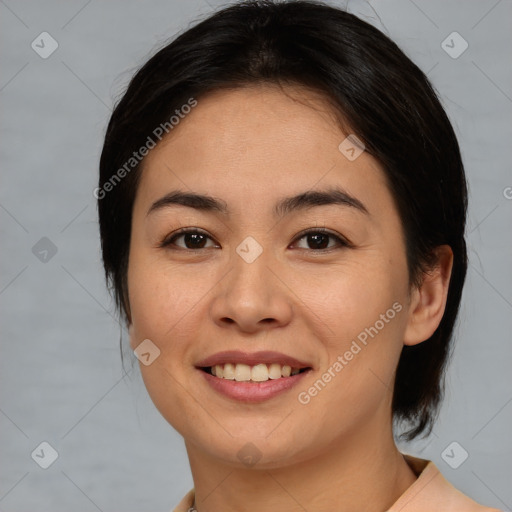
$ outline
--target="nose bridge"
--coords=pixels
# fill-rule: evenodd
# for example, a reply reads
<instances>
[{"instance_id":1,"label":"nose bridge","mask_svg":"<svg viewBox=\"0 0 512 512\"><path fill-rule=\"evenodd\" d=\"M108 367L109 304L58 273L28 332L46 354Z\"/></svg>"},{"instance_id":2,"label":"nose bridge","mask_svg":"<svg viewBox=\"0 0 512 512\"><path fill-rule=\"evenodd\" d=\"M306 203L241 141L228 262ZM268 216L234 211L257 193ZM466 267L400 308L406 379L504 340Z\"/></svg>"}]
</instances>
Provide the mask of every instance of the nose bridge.
<instances>
[{"instance_id":1,"label":"nose bridge","mask_svg":"<svg viewBox=\"0 0 512 512\"><path fill-rule=\"evenodd\" d=\"M251 300L256 306L260 301L263 303L268 303L273 290L276 284L270 282L274 277L269 267L272 267L272 251L267 247L264 248L254 237L248 236L236 247L235 252L230 259L230 263L232 267L230 278L229 291L230 296L234 298L238 295L241 300Z\"/></svg>"},{"instance_id":2,"label":"nose bridge","mask_svg":"<svg viewBox=\"0 0 512 512\"><path fill-rule=\"evenodd\" d=\"M276 276L274 257L271 250L262 246L254 237L246 237L236 248L230 260L231 269L224 280L220 289L212 304L212 316L214 321L223 325L234 322L241 328L245 330L254 330L272 320L279 325L290 321L291 311L290 299L286 293L286 289Z\"/></svg>"}]
</instances>

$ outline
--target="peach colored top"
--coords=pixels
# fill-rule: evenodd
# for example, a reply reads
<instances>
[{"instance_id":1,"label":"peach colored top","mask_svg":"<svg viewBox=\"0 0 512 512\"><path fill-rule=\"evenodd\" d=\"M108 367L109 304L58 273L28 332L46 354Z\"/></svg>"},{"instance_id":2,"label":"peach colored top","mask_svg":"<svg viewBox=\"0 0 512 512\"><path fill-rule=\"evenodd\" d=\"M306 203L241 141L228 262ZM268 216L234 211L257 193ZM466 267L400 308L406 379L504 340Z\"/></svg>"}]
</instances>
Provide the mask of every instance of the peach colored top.
<instances>
[{"instance_id":1,"label":"peach colored top","mask_svg":"<svg viewBox=\"0 0 512 512\"><path fill-rule=\"evenodd\" d=\"M480 505L453 487L443 476L436 466L430 461L404 455L407 462L418 478L398 499L387 512L500 512L499 510ZM192 507L194 500L194 489L191 489L172 512L186 512Z\"/></svg>"}]
</instances>

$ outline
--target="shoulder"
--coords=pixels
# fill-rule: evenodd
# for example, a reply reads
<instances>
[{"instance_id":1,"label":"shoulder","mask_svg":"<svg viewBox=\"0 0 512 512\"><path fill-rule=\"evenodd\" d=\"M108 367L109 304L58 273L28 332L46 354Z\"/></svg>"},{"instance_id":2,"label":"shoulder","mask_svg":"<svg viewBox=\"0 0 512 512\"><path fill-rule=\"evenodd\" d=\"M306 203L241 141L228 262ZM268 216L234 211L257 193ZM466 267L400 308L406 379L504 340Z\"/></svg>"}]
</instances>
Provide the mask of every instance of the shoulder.
<instances>
[{"instance_id":1,"label":"shoulder","mask_svg":"<svg viewBox=\"0 0 512 512\"><path fill-rule=\"evenodd\" d=\"M192 508L194 501L194 489L193 489L188 492L174 509L169 512L187 512Z\"/></svg>"},{"instance_id":2,"label":"shoulder","mask_svg":"<svg viewBox=\"0 0 512 512\"><path fill-rule=\"evenodd\" d=\"M431 512L434 510L440 512L501 512L497 509L486 507L479 504L458 490L445 479L433 462L420 459L406 455L403 456L414 471L418 474L418 478L396 502L387 512Z\"/></svg>"},{"instance_id":3,"label":"shoulder","mask_svg":"<svg viewBox=\"0 0 512 512\"><path fill-rule=\"evenodd\" d=\"M433 462L405 455L405 459L413 470L418 476L417 480L400 497L387 512L501 512L500 510L483 506L462 493L446 480ZM184 497L176 507L170 512L188 512L194 501L194 489L191 489Z\"/></svg>"}]
</instances>

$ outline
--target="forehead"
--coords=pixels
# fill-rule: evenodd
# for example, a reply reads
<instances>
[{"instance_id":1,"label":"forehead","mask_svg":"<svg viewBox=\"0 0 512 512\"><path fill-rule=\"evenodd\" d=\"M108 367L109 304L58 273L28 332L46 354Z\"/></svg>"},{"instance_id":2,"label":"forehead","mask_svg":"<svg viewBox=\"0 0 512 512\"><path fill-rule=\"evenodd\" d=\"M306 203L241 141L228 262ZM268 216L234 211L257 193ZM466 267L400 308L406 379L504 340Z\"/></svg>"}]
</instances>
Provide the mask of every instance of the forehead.
<instances>
[{"instance_id":1,"label":"forehead","mask_svg":"<svg viewBox=\"0 0 512 512\"><path fill-rule=\"evenodd\" d=\"M193 156L199 157L208 151L209 157L219 154L219 159L231 154L264 157L264 151L281 152L287 159L301 147L303 154L313 149L320 149L319 141L329 133L335 142L340 138L341 132L337 124L334 111L324 98L317 93L303 88L291 87L282 88L272 85L260 85L233 89L214 91L198 99L196 107L181 120L179 124L160 145L159 149L163 150L169 144L176 150L193 150ZM179 142L186 137L186 148Z\"/></svg>"},{"instance_id":2,"label":"forehead","mask_svg":"<svg viewBox=\"0 0 512 512\"><path fill-rule=\"evenodd\" d=\"M317 93L298 87L257 86L230 90L216 91L198 99L197 104L144 160L140 186L148 198L164 193L166 188L181 188L223 197L227 200L266 198L272 200L285 194L300 193L315 187L341 186L353 195L361 194L363 199L372 188L384 188L387 194L383 172L376 160L365 152L351 162L338 148L349 134L342 131L333 108L328 101Z\"/></svg>"}]
</instances>

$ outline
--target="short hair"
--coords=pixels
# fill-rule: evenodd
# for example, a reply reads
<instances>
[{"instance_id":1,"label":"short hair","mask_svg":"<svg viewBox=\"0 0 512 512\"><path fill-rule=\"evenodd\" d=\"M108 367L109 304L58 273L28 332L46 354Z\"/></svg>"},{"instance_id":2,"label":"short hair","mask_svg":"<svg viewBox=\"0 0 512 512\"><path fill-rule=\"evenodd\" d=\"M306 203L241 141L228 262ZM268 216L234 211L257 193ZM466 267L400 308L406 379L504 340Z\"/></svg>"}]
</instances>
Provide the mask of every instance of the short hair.
<instances>
[{"instance_id":1,"label":"short hair","mask_svg":"<svg viewBox=\"0 0 512 512\"><path fill-rule=\"evenodd\" d=\"M423 72L385 35L370 24L347 12L315 1L246 1L223 8L178 36L149 59L135 74L113 112L107 127L100 163L99 185L96 190L102 254L107 285L113 293L117 310L127 326L131 321L127 289L127 275L133 205L140 175L140 162L133 162L133 169L125 167L134 152L145 145L156 127L165 125L176 110L193 98L198 99L213 91L233 89L257 84L300 85L320 93L331 105L342 127L348 127L364 144L367 152L381 164L403 226L410 284L419 285L425 272L436 265L434 248L447 243L453 251L453 266L444 314L438 327L429 339L417 345L403 347L396 371L392 405L393 419L409 428L401 436L407 440L430 433L443 396L444 376L467 268L467 254L464 236L467 205L467 188L463 164L456 135L433 87Z\"/></svg>"}]
</instances>

